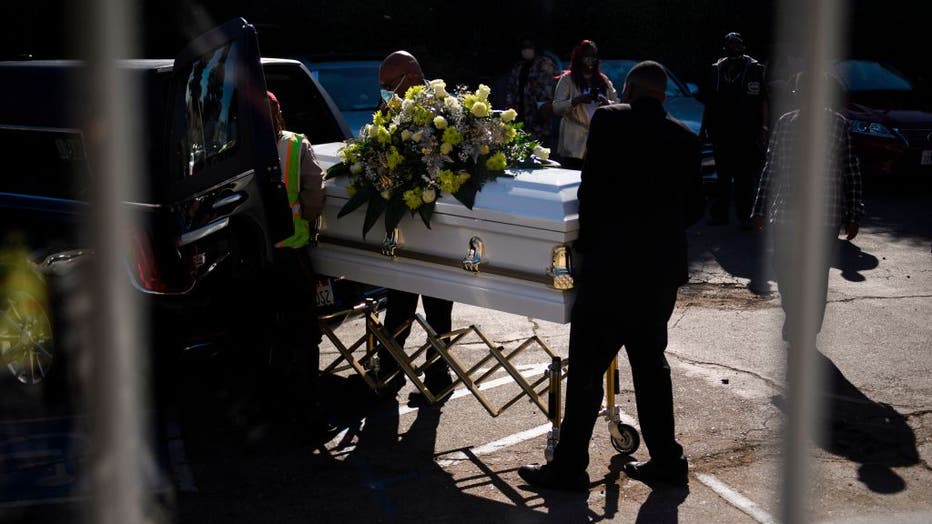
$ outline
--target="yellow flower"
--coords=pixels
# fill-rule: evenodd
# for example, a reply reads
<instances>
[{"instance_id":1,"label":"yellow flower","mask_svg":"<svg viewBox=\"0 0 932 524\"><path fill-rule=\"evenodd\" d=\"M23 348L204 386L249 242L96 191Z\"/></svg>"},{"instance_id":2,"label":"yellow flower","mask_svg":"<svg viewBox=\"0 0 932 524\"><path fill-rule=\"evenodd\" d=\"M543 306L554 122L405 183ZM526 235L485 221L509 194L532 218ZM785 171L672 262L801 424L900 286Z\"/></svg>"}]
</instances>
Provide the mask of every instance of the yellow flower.
<instances>
[{"instance_id":1,"label":"yellow flower","mask_svg":"<svg viewBox=\"0 0 932 524\"><path fill-rule=\"evenodd\" d=\"M504 170L507 165L507 160L505 156L502 152L498 152L486 159L486 166L489 170L494 171L499 171Z\"/></svg>"},{"instance_id":2,"label":"yellow flower","mask_svg":"<svg viewBox=\"0 0 932 524\"><path fill-rule=\"evenodd\" d=\"M380 196L385 200L389 200L392 196L391 191L387 190L384 190L380 192Z\"/></svg>"},{"instance_id":3,"label":"yellow flower","mask_svg":"<svg viewBox=\"0 0 932 524\"><path fill-rule=\"evenodd\" d=\"M424 87L423 85L416 85L411 87L406 91L405 96L406 99L414 99L419 93L423 91Z\"/></svg>"},{"instance_id":4,"label":"yellow flower","mask_svg":"<svg viewBox=\"0 0 932 524\"><path fill-rule=\"evenodd\" d=\"M371 131L374 135L374 138L381 144L388 144L391 140L391 135L387 129L383 126L374 126Z\"/></svg>"},{"instance_id":5,"label":"yellow flower","mask_svg":"<svg viewBox=\"0 0 932 524\"><path fill-rule=\"evenodd\" d=\"M433 124L437 129L442 130L447 128L448 124L446 120L443 116L436 116L433 120Z\"/></svg>"},{"instance_id":6,"label":"yellow flower","mask_svg":"<svg viewBox=\"0 0 932 524\"><path fill-rule=\"evenodd\" d=\"M417 106L412 110L414 123L419 126L424 125L433 120L434 116L429 110L421 106Z\"/></svg>"},{"instance_id":7,"label":"yellow flower","mask_svg":"<svg viewBox=\"0 0 932 524\"><path fill-rule=\"evenodd\" d=\"M463 136L456 128L452 127L447 127L443 134L442 141L448 143L452 145L456 145L460 144L463 140Z\"/></svg>"},{"instance_id":8,"label":"yellow flower","mask_svg":"<svg viewBox=\"0 0 932 524\"><path fill-rule=\"evenodd\" d=\"M376 126L383 126L385 123L385 119L381 111L375 111L372 116L372 124Z\"/></svg>"},{"instance_id":9,"label":"yellow flower","mask_svg":"<svg viewBox=\"0 0 932 524\"><path fill-rule=\"evenodd\" d=\"M510 143L515 139L517 135L517 131L511 126L507 125L504 130L504 143Z\"/></svg>"},{"instance_id":10,"label":"yellow flower","mask_svg":"<svg viewBox=\"0 0 932 524\"><path fill-rule=\"evenodd\" d=\"M413 135L409 130L406 129L402 131L401 135L402 141L407 141L411 139Z\"/></svg>"},{"instance_id":11,"label":"yellow flower","mask_svg":"<svg viewBox=\"0 0 932 524\"><path fill-rule=\"evenodd\" d=\"M511 122L516 119L517 113L515 109L511 108L501 113L501 120L506 123Z\"/></svg>"},{"instance_id":12,"label":"yellow flower","mask_svg":"<svg viewBox=\"0 0 932 524\"><path fill-rule=\"evenodd\" d=\"M488 145L486 144L482 144L479 148L479 153L482 155L486 155L489 153L490 149Z\"/></svg>"},{"instance_id":13,"label":"yellow flower","mask_svg":"<svg viewBox=\"0 0 932 524\"><path fill-rule=\"evenodd\" d=\"M389 169L393 169L403 162L404 159L395 146L392 146L389 151L386 157L386 162Z\"/></svg>"},{"instance_id":14,"label":"yellow flower","mask_svg":"<svg viewBox=\"0 0 932 524\"><path fill-rule=\"evenodd\" d=\"M468 110L471 110L474 105L478 102L478 97L474 94L470 93L465 96L463 102L464 107Z\"/></svg>"},{"instance_id":15,"label":"yellow flower","mask_svg":"<svg viewBox=\"0 0 932 524\"><path fill-rule=\"evenodd\" d=\"M433 202L436 198L436 192L433 188L429 188L424 190L421 195L423 202L428 203Z\"/></svg>"},{"instance_id":16,"label":"yellow flower","mask_svg":"<svg viewBox=\"0 0 932 524\"><path fill-rule=\"evenodd\" d=\"M414 210L421 206L423 202L422 197L422 191L419 187L403 192L403 199L405 203L409 208L409 209Z\"/></svg>"},{"instance_id":17,"label":"yellow flower","mask_svg":"<svg viewBox=\"0 0 932 524\"><path fill-rule=\"evenodd\" d=\"M441 145L440 150L441 154L446 155L447 155L452 151L453 147L450 143L444 141Z\"/></svg>"},{"instance_id":18,"label":"yellow flower","mask_svg":"<svg viewBox=\"0 0 932 524\"><path fill-rule=\"evenodd\" d=\"M348 195L348 196L352 197L357 193L358 189L355 185L349 185L346 187L346 191Z\"/></svg>"},{"instance_id":19,"label":"yellow flower","mask_svg":"<svg viewBox=\"0 0 932 524\"><path fill-rule=\"evenodd\" d=\"M419 142L422 138L422 133L419 131L411 135L411 139L415 142Z\"/></svg>"},{"instance_id":20,"label":"yellow flower","mask_svg":"<svg viewBox=\"0 0 932 524\"><path fill-rule=\"evenodd\" d=\"M345 164L351 164L357 160L356 146L348 146L341 149L339 153L340 153L341 159Z\"/></svg>"},{"instance_id":21,"label":"yellow flower","mask_svg":"<svg viewBox=\"0 0 932 524\"><path fill-rule=\"evenodd\" d=\"M402 101L397 95L393 95L387 103L389 109L397 111L402 105Z\"/></svg>"},{"instance_id":22,"label":"yellow flower","mask_svg":"<svg viewBox=\"0 0 932 524\"><path fill-rule=\"evenodd\" d=\"M477 101L471 106L470 111L474 116L479 117L487 117L490 113L490 106L487 102L481 101Z\"/></svg>"}]
</instances>

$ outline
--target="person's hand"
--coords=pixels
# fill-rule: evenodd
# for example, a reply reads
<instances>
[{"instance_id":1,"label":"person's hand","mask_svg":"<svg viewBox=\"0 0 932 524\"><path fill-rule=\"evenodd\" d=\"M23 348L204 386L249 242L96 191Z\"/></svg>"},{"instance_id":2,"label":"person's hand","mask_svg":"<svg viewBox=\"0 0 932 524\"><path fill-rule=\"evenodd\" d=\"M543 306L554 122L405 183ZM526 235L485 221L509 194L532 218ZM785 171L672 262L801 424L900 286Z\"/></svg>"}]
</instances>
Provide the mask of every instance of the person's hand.
<instances>
[{"instance_id":1,"label":"person's hand","mask_svg":"<svg viewBox=\"0 0 932 524\"><path fill-rule=\"evenodd\" d=\"M592 94L582 94L578 95L572 99L572 105L587 104L593 100Z\"/></svg>"},{"instance_id":2,"label":"person's hand","mask_svg":"<svg viewBox=\"0 0 932 524\"><path fill-rule=\"evenodd\" d=\"M607 105L611 104L611 101L601 94L600 95L599 93L598 98L599 105Z\"/></svg>"},{"instance_id":3,"label":"person's hand","mask_svg":"<svg viewBox=\"0 0 932 524\"><path fill-rule=\"evenodd\" d=\"M761 232L764 230L766 222L764 217L759 215L752 216L752 229L756 232Z\"/></svg>"},{"instance_id":4,"label":"person's hand","mask_svg":"<svg viewBox=\"0 0 932 524\"><path fill-rule=\"evenodd\" d=\"M857 235L859 231L859 225L856 223L847 223L845 228L846 234L846 239L850 241L854 239Z\"/></svg>"}]
</instances>

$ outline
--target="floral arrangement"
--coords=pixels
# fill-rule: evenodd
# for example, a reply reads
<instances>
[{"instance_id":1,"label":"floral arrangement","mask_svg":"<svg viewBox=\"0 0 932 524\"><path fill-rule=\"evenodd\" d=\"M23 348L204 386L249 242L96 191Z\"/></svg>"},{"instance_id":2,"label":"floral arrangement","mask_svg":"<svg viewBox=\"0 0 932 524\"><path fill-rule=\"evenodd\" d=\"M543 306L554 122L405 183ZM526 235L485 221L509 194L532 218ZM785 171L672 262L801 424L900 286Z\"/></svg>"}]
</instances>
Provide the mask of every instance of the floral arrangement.
<instances>
[{"instance_id":1,"label":"floral arrangement","mask_svg":"<svg viewBox=\"0 0 932 524\"><path fill-rule=\"evenodd\" d=\"M341 162L328 169L328 178L346 173L352 178L347 188L350 197L339 213L340 218L367 203L363 234L367 233L384 212L386 232L393 231L405 213L418 214L428 229L437 199L448 193L471 210L477 193L485 183L502 174L509 167L533 167L548 162L549 150L538 145L516 120L516 110L494 111L489 101L490 87L481 84L474 93L461 86L451 93L447 93L445 81L439 79L409 88L402 98L394 95L362 130L341 149Z\"/></svg>"}]
</instances>

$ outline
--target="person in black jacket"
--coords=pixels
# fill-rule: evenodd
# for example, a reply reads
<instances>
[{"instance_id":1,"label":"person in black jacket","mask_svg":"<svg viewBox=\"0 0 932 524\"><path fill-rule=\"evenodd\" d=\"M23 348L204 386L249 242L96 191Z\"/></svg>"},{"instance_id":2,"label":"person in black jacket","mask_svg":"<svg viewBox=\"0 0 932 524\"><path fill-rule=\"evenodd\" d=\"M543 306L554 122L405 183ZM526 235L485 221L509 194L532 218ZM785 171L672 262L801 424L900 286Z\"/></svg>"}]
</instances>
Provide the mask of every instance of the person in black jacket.
<instances>
[{"instance_id":1,"label":"person in black jacket","mask_svg":"<svg viewBox=\"0 0 932 524\"><path fill-rule=\"evenodd\" d=\"M731 201L734 194L735 211L741 228L749 231L751 210L767 144L769 109L765 66L746 54L743 37L738 33L733 32L725 35L723 47L726 56L715 62L711 67L710 91L705 98L706 105L700 135L707 133L713 145L718 178L710 211L710 225L720 225L729 223Z\"/></svg>"},{"instance_id":2,"label":"person in black jacket","mask_svg":"<svg viewBox=\"0 0 932 524\"><path fill-rule=\"evenodd\" d=\"M663 107L666 73L659 63L648 61L637 64L628 74L622 98L631 104L615 104L596 109L591 125L578 193L580 228L576 246L581 256L577 298L572 309L565 414L553 460L547 465L527 465L519 469L519 475L531 485L563 489L585 489L588 485L588 446L603 397L603 375L621 347L625 347L632 370L638 416L651 461L625 464L625 471L631 478L680 484L687 483L687 464L682 446L675 440L671 375L664 353L667 343L667 323L674 308L678 287L688 282L686 228L702 217L704 205L701 189L701 161L699 137L680 122L668 115Z\"/></svg>"}]
</instances>

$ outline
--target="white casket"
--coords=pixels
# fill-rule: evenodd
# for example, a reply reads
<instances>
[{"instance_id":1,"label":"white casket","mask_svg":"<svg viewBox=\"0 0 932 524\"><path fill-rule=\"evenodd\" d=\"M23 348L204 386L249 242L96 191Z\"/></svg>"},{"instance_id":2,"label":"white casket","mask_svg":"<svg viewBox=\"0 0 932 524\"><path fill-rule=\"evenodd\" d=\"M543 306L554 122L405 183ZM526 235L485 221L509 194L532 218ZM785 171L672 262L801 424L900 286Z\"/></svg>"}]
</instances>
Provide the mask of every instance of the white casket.
<instances>
[{"instance_id":1,"label":"white casket","mask_svg":"<svg viewBox=\"0 0 932 524\"><path fill-rule=\"evenodd\" d=\"M438 199L429 230L418 216L405 215L397 228L395 256L383 254L386 235L382 219L362 238L365 205L340 219L336 217L348 198L345 188L349 177L338 177L327 182L327 200L317 248L311 250L316 271L325 275L452 300L458 302L560 323L568 322L575 291L554 286L565 287L569 279L564 268L571 265L568 246L578 237L577 189L580 181L579 171L556 168L528 170L513 170L484 186L477 195L473 209L468 209L449 194ZM343 143L331 143L313 146L318 159L325 170L339 161L338 152ZM471 248L478 248L479 259L475 259Z\"/></svg>"}]
</instances>

